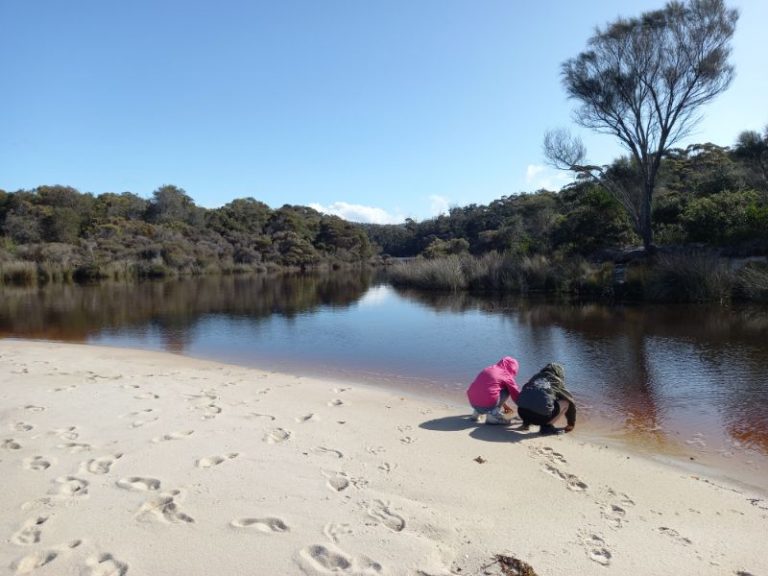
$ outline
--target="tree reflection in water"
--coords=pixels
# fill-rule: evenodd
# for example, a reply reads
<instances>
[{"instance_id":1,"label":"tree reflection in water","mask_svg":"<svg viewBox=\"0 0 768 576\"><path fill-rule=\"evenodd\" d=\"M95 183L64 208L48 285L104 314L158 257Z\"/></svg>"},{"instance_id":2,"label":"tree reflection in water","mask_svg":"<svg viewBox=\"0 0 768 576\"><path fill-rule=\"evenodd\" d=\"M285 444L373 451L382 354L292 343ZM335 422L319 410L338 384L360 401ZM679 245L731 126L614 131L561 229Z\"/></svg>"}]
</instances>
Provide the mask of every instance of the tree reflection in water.
<instances>
[{"instance_id":1,"label":"tree reflection in water","mask_svg":"<svg viewBox=\"0 0 768 576\"><path fill-rule=\"evenodd\" d=\"M314 310L321 306L348 306L361 298L371 284L371 274L368 270L355 273L312 275L243 276L215 276L135 283L104 283L88 286L55 284L43 289L27 288L4 288L0 294L0 337L38 338L82 342L91 336L104 331L131 328L142 329L149 325L157 326L167 341L169 351L184 352L187 335L202 316L212 314L253 319L265 318L275 314L291 317Z\"/></svg>"},{"instance_id":2,"label":"tree reflection in water","mask_svg":"<svg viewBox=\"0 0 768 576\"><path fill-rule=\"evenodd\" d=\"M556 354L568 367L575 366L581 394L595 412L610 409L623 420L624 433L641 435L645 442L665 443L665 434L674 419L685 418L687 431L700 430L699 421L709 423L706 413L714 413L732 441L768 454L768 355L768 308L759 306L647 305L606 305L591 303L577 303L505 296L499 297L397 290L400 295L435 310L458 314L473 310L509 317L515 325L529 331L525 336L535 343L534 355L544 359Z\"/></svg>"},{"instance_id":3,"label":"tree reflection in water","mask_svg":"<svg viewBox=\"0 0 768 576\"><path fill-rule=\"evenodd\" d=\"M251 354L258 338L261 357L285 354L286 358L308 357L315 370L323 361L351 374L394 375L390 380L433 387L427 393L444 394L463 402L463 384L493 355L505 350L521 359L521 379L552 359L564 362L570 385L590 420L608 422L620 435L636 437L660 447L676 434L689 439L697 432L718 436L727 449L738 443L768 453L768 309L756 307L617 305L554 302L545 300L396 290L376 283L369 271L313 275L281 276L216 276L134 284L56 285L41 289L0 288L0 336L85 342L103 340L105 335L156 336L160 347L177 353L217 346L231 354L226 360L236 361L239 353ZM385 307L374 313L370 298ZM220 329L214 345L209 330ZM249 340L244 346L232 338Z\"/></svg>"}]
</instances>

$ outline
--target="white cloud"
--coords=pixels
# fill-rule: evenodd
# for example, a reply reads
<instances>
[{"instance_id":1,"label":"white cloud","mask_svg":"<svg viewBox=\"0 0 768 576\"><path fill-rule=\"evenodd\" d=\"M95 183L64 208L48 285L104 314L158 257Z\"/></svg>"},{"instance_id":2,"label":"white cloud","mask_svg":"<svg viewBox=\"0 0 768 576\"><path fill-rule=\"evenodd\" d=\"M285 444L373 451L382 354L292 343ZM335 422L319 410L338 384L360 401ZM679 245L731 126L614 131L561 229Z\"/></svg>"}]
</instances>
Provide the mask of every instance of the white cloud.
<instances>
[{"instance_id":1,"label":"white cloud","mask_svg":"<svg viewBox=\"0 0 768 576\"><path fill-rule=\"evenodd\" d=\"M449 199L442 196L436 195L429 195L431 215L436 216L448 212L449 204Z\"/></svg>"},{"instance_id":2,"label":"white cloud","mask_svg":"<svg viewBox=\"0 0 768 576\"><path fill-rule=\"evenodd\" d=\"M572 181L573 177L569 172L557 170L543 165L533 164L527 166L526 173L526 184L530 186L533 190L546 189L556 191Z\"/></svg>"},{"instance_id":3,"label":"white cloud","mask_svg":"<svg viewBox=\"0 0 768 576\"><path fill-rule=\"evenodd\" d=\"M392 224L404 222L405 218L399 214L393 215L381 208L356 204L352 204L345 202L335 202L327 206L324 206L318 203L312 203L308 206L318 211L326 214L338 216L348 221L362 223L387 224Z\"/></svg>"}]
</instances>

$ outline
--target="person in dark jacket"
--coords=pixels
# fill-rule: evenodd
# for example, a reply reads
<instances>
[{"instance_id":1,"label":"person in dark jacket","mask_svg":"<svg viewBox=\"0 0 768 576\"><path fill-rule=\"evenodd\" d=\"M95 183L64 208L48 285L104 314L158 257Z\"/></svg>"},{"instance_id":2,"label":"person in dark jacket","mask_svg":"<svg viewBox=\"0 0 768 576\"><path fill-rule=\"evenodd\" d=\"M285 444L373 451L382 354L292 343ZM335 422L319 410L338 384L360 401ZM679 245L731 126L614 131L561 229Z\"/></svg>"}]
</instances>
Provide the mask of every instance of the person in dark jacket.
<instances>
[{"instance_id":1,"label":"person in dark jacket","mask_svg":"<svg viewBox=\"0 0 768 576\"><path fill-rule=\"evenodd\" d=\"M572 431L575 427L576 417L576 407L574 399L570 392L566 389L564 370L560 364L550 363L532 377L523 387L517 400L518 410L518 415L523 421L522 429L526 430L533 424L540 426L540 434L559 434ZM564 413L566 420L566 425L564 429L555 428L554 424Z\"/></svg>"}]
</instances>

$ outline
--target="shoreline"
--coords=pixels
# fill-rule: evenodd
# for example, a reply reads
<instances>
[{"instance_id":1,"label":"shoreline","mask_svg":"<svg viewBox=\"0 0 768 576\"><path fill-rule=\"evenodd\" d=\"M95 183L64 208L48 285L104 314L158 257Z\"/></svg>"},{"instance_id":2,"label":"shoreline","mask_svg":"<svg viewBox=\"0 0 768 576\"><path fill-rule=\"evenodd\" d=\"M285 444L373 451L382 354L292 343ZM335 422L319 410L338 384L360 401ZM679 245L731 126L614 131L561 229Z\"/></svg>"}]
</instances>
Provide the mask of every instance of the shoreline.
<instances>
[{"instance_id":1,"label":"shoreline","mask_svg":"<svg viewBox=\"0 0 768 576\"><path fill-rule=\"evenodd\" d=\"M164 352L21 340L1 340L0 345L0 469L6 488L0 498L0 566L14 574L209 574L213 573L326 574L502 574L494 555L510 555L529 563L539 575L628 573L757 574L768 568L762 549L762 533L768 523L768 492L645 458L575 433L555 438L474 424L450 403L404 395L374 386L270 372Z\"/></svg>"},{"instance_id":2,"label":"shoreline","mask_svg":"<svg viewBox=\"0 0 768 576\"><path fill-rule=\"evenodd\" d=\"M660 462L699 474L710 475L724 481L736 483L748 489L768 489L765 479L768 475L768 455L747 447L736 449L732 447L712 446L702 440L695 428L690 428L688 437L683 437L679 432L658 437L648 432L632 431L621 427L618 421L602 416L591 406L582 406L576 435L596 445L607 445L635 456ZM307 365L300 365L292 370L280 362L267 364L260 362L249 363L239 362L234 358L220 359L213 355L195 355L184 352L166 351L151 347L126 347L97 342L90 342L83 345L167 353L185 358L214 362L222 364L326 381L338 380L350 385L360 385L410 397L421 401L438 403L454 409L457 415L470 414L463 389L442 388L433 378L405 376L358 370L344 370L325 367L319 375L314 374ZM20 343L28 340L16 338ZM53 343L67 341L47 341Z\"/></svg>"}]
</instances>

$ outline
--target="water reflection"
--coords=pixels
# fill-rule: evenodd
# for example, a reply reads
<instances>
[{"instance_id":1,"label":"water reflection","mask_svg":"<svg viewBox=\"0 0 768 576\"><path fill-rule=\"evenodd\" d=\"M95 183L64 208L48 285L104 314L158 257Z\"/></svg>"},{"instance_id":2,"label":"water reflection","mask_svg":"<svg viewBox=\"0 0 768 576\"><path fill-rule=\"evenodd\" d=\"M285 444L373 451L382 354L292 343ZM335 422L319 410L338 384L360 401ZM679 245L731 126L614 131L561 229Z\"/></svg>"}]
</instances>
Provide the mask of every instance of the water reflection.
<instances>
[{"instance_id":1,"label":"water reflection","mask_svg":"<svg viewBox=\"0 0 768 576\"><path fill-rule=\"evenodd\" d=\"M394 290L363 271L316 276L210 277L163 282L0 290L0 336L50 339L157 348L197 356L311 374L359 378L464 403L463 390L479 369L508 353L520 359L522 382L549 361L561 361L566 367L569 386L576 395L589 422L599 422L612 434L639 439L660 449L676 442L688 447L729 453L747 447L768 455L768 309L759 307L649 306L615 306L540 301L510 297L487 297Z\"/></svg>"},{"instance_id":2,"label":"water reflection","mask_svg":"<svg viewBox=\"0 0 768 576\"><path fill-rule=\"evenodd\" d=\"M476 310L507 317L514 325L527 328L531 355L542 363L549 357L564 361L583 398L590 404L595 412L622 423L625 433L641 435L644 440L666 444L670 431L693 436L692 445L706 445L706 437L718 436L716 428L724 429L726 446L747 446L768 454L768 411L763 409L768 399L768 313L765 307L746 306L729 308L698 306L606 306L598 304L552 302L506 297L492 298L469 295L431 294L402 290L400 295L436 310L458 314Z\"/></svg>"},{"instance_id":3,"label":"water reflection","mask_svg":"<svg viewBox=\"0 0 768 576\"><path fill-rule=\"evenodd\" d=\"M83 342L105 330L153 329L162 335L165 350L183 353L189 346L193 328L205 315L221 315L226 317L256 320L276 314L289 318L315 310L322 306L348 306L361 298L371 283L371 272L362 271L356 274L255 276L224 276L178 279L160 282L124 283L104 283L90 286L54 285L43 289L29 288L4 288L0 293L0 338L10 336L75 341Z\"/></svg>"}]
</instances>

